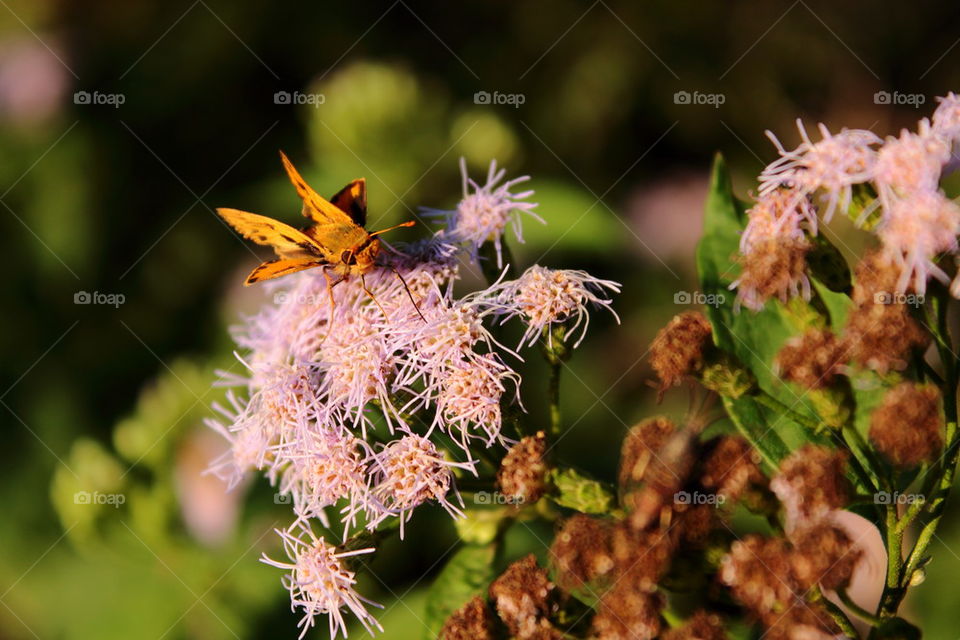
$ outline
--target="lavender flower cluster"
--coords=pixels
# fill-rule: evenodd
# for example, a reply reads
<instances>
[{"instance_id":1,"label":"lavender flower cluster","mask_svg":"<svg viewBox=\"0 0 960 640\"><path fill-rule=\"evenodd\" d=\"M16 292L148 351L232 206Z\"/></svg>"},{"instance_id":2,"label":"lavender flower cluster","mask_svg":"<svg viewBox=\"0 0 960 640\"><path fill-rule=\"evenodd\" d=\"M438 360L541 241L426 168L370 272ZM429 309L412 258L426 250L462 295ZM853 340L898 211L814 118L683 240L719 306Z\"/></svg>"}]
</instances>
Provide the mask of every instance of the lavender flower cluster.
<instances>
[{"instance_id":1,"label":"lavender flower cluster","mask_svg":"<svg viewBox=\"0 0 960 640\"><path fill-rule=\"evenodd\" d=\"M349 279L332 290L333 304L321 270L303 271L272 285L273 300L234 331L246 375L223 375L220 383L228 388L226 406L215 406L221 417L208 423L229 442L229 450L211 469L233 488L251 471L261 472L293 506L294 522L280 534L290 561L262 560L289 573L283 578L294 608L303 610L301 638L321 614L328 614L331 637L346 632L345 611L353 614L369 632L380 627L367 608L375 605L354 591L355 575L343 558L373 552L372 548L344 550L316 533L317 526L327 530L337 527L345 541L354 533L398 519L401 534L414 509L426 503L438 503L456 518L464 505L455 487L458 474L476 474L479 449L512 444L504 424L504 406L519 405L520 376L510 363L520 360L519 349L532 346L560 322L581 338L588 325L588 305L610 308L610 293L620 292L618 283L594 278L584 272L532 267L513 281L501 278L486 289L457 298L453 292L462 265L479 261L483 244L494 247L498 269L503 267L503 238L509 226L521 241L521 213L540 220L527 200L534 191L512 192L526 177L502 182L505 172L492 163L484 186L469 180L462 162L464 195L453 211L426 210L447 224L432 237L381 253L379 265L365 275L366 290L358 279ZM517 317L526 325L522 340L514 349L499 342L490 328Z\"/></svg>"},{"instance_id":2,"label":"lavender flower cluster","mask_svg":"<svg viewBox=\"0 0 960 640\"><path fill-rule=\"evenodd\" d=\"M857 211L856 223L875 232L883 245L883 257L898 268L897 293L924 293L930 276L949 284L949 276L935 263L940 253L957 253L957 236L960 231L960 206L947 198L939 187L940 177L952 167L952 151L960 139L960 96L951 93L941 99L932 119L921 119L916 132L903 130L899 136L882 139L869 130L844 129L834 135L823 124L819 125L820 140L814 142L798 119L801 145L788 151L771 132L767 132L781 156L762 171L757 201L748 213L749 221L741 240L743 272L734 286L738 289L738 303L757 310L772 296L782 300L799 294L809 299L810 285L805 269L804 254L813 247L807 238L818 234L818 217L827 223L836 211ZM950 292L960 298L960 280L954 280ZM769 276L775 270L781 277Z\"/></svg>"}]
</instances>

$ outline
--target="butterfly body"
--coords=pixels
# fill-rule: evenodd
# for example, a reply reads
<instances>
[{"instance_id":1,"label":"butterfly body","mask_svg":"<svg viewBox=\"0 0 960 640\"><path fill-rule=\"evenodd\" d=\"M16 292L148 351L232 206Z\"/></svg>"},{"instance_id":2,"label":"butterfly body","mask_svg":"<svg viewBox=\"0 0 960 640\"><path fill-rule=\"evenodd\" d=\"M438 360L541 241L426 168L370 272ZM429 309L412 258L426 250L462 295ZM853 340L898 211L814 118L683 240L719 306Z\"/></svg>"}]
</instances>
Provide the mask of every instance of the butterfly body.
<instances>
[{"instance_id":1,"label":"butterfly body","mask_svg":"<svg viewBox=\"0 0 960 640\"><path fill-rule=\"evenodd\" d=\"M246 285L317 267L324 267L326 276L328 271L337 274L342 279L355 274L362 276L373 268L381 248L380 240L375 236L383 231L371 234L365 228L367 208L365 182L362 178L351 182L328 201L317 194L305 181L282 151L281 158L289 178L303 202L302 214L313 223L301 230L265 216L228 208L217 208L218 214L242 236L259 244L272 247L277 255L277 259L265 262L254 269L245 281ZM412 221L398 226L413 226Z\"/></svg>"}]
</instances>

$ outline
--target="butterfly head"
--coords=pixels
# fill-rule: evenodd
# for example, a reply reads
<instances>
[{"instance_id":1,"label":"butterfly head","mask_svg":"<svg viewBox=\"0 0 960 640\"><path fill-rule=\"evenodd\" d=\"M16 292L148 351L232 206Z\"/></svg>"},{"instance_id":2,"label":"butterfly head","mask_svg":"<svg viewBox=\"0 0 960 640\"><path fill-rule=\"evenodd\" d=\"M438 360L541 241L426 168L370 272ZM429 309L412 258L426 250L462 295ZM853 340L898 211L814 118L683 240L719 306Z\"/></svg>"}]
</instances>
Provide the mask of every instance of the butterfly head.
<instances>
[{"instance_id":1,"label":"butterfly head","mask_svg":"<svg viewBox=\"0 0 960 640\"><path fill-rule=\"evenodd\" d=\"M348 273L366 273L374 266L376 258L380 251L380 243L379 239L370 237L367 242L355 248L343 250L340 255L340 264L343 270Z\"/></svg>"}]
</instances>

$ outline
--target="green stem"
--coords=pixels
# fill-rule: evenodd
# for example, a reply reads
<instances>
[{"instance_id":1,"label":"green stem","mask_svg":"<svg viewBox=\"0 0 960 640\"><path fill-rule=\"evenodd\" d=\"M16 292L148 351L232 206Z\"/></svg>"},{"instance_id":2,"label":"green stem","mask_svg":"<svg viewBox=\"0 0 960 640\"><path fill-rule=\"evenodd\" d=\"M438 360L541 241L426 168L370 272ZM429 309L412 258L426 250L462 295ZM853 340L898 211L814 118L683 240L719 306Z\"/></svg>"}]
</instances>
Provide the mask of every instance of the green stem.
<instances>
[{"instance_id":1,"label":"green stem","mask_svg":"<svg viewBox=\"0 0 960 640\"><path fill-rule=\"evenodd\" d=\"M844 634L848 638L856 639L860 637L855 628L845 613L834 603L823 596L818 587L814 587L814 601L818 601L822 604L834 621Z\"/></svg>"},{"instance_id":2,"label":"green stem","mask_svg":"<svg viewBox=\"0 0 960 640\"><path fill-rule=\"evenodd\" d=\"M555 436L561 434L562 424L560 406L560 381L562 364L558 362L550 365L549 389L548 394L550 406L550 424L551 434Z\"/></svg>"},{"instance_id":3,"label":"green stem","mask_svg":"<svg viewBox=\"0 0 960 640\"><path fill-rule=\"evenodd\" d=\"M876 616L863 609L851 599L845 589L841 589L836 592L839 598L845 607L858 617L874 626L878 626L882 621Z\"/></svg>"}]
</instances>

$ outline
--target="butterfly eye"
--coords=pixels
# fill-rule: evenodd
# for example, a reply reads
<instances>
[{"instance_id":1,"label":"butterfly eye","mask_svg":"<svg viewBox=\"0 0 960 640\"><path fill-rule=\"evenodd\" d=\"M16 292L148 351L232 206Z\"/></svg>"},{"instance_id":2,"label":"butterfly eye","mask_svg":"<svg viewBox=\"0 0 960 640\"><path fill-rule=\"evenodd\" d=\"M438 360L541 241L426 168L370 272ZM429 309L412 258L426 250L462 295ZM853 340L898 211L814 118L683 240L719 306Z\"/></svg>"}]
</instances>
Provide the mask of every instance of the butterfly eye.
<instances>
[{"instance_id":1,"label":"butterfly eye","mask_svg":"<svg viewBox=\"0 0 960 640\"><path fill-rule=\"evenodd\" d=\"M350 265L355 264L355 258L351 250L344 250L341 255L341 261L346 264Z\"/></svg>"}]
</instances>

